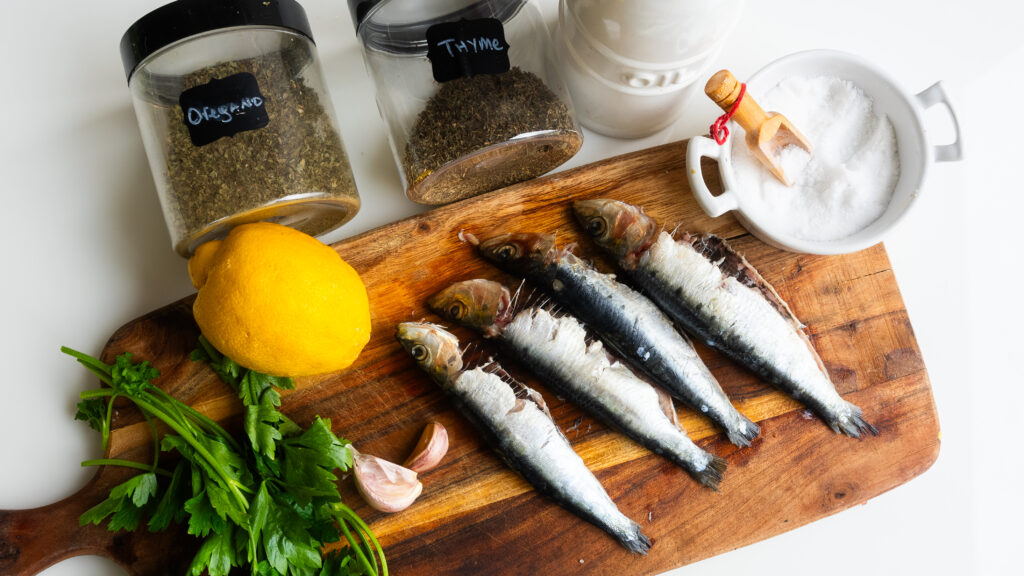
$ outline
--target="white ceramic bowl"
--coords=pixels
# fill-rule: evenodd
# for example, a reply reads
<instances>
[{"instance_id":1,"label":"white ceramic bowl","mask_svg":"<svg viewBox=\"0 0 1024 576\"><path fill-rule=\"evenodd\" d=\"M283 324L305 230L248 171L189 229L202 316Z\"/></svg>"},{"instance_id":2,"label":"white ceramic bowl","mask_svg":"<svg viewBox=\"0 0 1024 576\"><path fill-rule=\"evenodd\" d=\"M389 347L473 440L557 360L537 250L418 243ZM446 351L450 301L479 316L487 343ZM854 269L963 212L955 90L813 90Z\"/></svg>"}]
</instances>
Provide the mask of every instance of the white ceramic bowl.
<instances>
[{"instance_id":1,"label":"white ceramic bowl","mask_svg":"<svg viewBox=\"0 0 1024 576\"><path fill-rule=\"evenodd\" d=\"M939 81L913 97L904 91L895 81L872 64L854 55L830 50L813 50L789 55L767 65L750 78L747 84L750 94L764 94L786 78L797 76L833 76L851 81L873 99L877 110L886 114L894 127L900 161L900 175L888 208L875 222L850 236L833 241L813 241L795 237L785 231L773 228L769 223L757 221L756 214L744 209L742 195L738 193L731 155L732 139L744 137L742 129L730 122L731 141L721 146L708 137L694 137L688 144L686 160L689 183L699 204L709 216L717 217L732 210L745 228L764 242L788 251L818 254L839 254L857 251L876 244L905 217L920 193L931 162L959 161L962 157L960 130L954 110ZM940 103L948 108L955 130L955 139L951 144L932 146L926 141L923 115L925 110ZM704 180L700 163L703 156L717 160L724 191L717 196L712 195Z\"/></svg>"}]
</instances>

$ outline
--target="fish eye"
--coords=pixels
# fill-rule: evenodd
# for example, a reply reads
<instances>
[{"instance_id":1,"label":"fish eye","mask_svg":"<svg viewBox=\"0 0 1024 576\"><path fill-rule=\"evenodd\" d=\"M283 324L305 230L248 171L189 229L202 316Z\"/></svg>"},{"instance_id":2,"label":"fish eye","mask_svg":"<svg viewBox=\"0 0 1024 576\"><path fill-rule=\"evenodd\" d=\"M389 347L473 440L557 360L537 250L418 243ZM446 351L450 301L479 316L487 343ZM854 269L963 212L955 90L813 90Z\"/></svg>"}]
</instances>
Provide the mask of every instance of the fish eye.
<instances>
[{"instance_id":1,"label":"fish eye","mask_svg":"<svg viewBox=\"0 0 1024 576\"><path fill-rule=\"evenodd\" d=\"M510 243L502 245L495 250L495 255L502 260L508 260L519 256L519 247L515 244Z\"/></svg>"},{"instance_id":2,"label":"fish eye","mask_svg":"<svg viewBox=\"0 0 1024 576\"><path fill-rule=\"evenodd\" d=\"M450 318L454 320L460 320L465 315L466 311L466 307L463 303L459 301L455 301L448 307L447 313Z\"/></svg>"},{"instance_id":3,"label":"fish eye","mask_svg":"<svg viewBox=\"0 0 1024 576\"><path fill-rule=\"evenodd\" d=\"M420 344L416 344L409 350L410 354L414 360L418 361L422 361L428 357L428 350L424 345Z\"/></svg>"},{"instance_id":4,"label":"fish eye","mask_svg":"<svg viewBox=\"0 0 1024 576\"><path fill-rule=\"evenodd\" d=\"M606 223L604 219L600 217L594 217L587 222L586 227L587 232L592 236L600 236L604 234L606 230Z\"/></svg>"}]
</instances>

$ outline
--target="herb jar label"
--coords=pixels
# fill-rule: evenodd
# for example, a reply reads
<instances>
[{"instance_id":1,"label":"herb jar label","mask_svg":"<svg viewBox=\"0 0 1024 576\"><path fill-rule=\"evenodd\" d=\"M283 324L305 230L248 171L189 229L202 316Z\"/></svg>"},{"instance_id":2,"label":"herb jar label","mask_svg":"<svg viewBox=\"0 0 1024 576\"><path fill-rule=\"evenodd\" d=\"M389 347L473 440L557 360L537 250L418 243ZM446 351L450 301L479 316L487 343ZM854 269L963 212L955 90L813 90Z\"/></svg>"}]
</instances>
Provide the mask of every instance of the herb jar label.
<instances>
[{"instance_id":1,"label":"herb jar label","mask_svg":"<svg viewBox=\"0 0 1024 576\"><path fill-rule=\"evenodd\" d=\"M431 26L426 32L428 47L427 55L431 62L434 79L440 83L463 77L468 77L480 74L500 74L510 70L510 64L507 45L501 20L492 18L441 23Z\"/></svg>"},{"instance_id":2,"label":"herb jar label","mask_svg":"<svg viewBox=\"0 0 1024 576\"><path fill-rule=\"evenodd\" d=\"M242 72L184 90L179 97L179 102L192 144L198 147L211 143L221 138L264 127L269 123L269 117L264 105L264 98L254 75Z\"/></svg>"}]
</instances>

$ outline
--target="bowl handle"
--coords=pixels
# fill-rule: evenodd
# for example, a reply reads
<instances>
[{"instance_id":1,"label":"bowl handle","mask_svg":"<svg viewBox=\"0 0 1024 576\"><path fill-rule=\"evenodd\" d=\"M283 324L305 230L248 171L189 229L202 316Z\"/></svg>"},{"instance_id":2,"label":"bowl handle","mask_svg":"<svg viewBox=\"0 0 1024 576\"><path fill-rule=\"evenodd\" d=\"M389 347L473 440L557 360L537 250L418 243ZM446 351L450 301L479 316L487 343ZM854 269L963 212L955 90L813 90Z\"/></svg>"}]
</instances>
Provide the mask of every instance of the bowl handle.
<instances>
[{"instance_id":1,"label":"bowl handle","mask_svg":"<svg viewBox=\"0 0 1024 576\"><path fill-rule=\"evenodd\" d=\"M951 144L934 146L934 158L936 162L959 161L963 158L960 127L957 116L940 80L915 96L924 111L937 104L944 104L949 112L955 131L955 139Z\"/></svg>"},{"instance_id":2,"label":"bowl handle","mask_svg":"<svg viewBox=\"0 0 1024 576\"><path fill-rule=\"evenodd\" d=\"M726 178L726 171L731 169L731 155L728 150L729 144L720 146L713 140L706 137L701 136L691 138L687 144L686 159L687 178L696 200L703 210L711 217L716 217L738 208L738 202L734 193L726 185L732 178ZM717 196L713 195L705 182L702 171L701 162L702 157L712 158L718 162L719 171L724 183L722 193Z\"/></svg>"}]
</instances>

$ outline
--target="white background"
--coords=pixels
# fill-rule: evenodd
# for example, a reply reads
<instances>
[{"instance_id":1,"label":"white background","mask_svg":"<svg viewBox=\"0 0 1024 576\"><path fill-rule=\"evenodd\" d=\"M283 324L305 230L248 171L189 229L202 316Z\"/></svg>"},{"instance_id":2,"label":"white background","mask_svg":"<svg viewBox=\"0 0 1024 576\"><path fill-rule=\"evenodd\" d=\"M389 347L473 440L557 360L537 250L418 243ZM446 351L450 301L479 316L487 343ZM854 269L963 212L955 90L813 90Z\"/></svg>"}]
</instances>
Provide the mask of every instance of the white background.
<instances>
[{"instance_id":1,"label":"white background","mask_svg":"<svg viewBox=\"0 0 1024 576\"><path fill-rule=\"evenodd\" d=\"M1024 93L1024 45L1020 28L1024 11L1017 2L912 1L808 2L749 2L716 67L729 67L742 79L778 56L805 49L830 48L852 52L880 65L913 94L942 79L954 100L965 133L967 162L935 165L913 214L886 244L930 374L942 426L942 450L936 464L922 476L870 502L770 540L680 569L672 574L717 576L757 570L763 574L1020 574L1014 558L1022 538L1020 407L1024 398L1020 373L1022 310L1019 218L1023 204L1020 94ZM116 328L138 316L191 293L184 262L171 249L144 154L118 54L118 42L126 27L162 0L50 1L7 4L0 25L2 85L0 92L0 190L3 200L0 302L2 367L0 405L0 509L36 507L66 497L82 486L92 472L78 467L81 460L100 455L96 434L72 420L78 392L95 384L75 362L57 352L62 343L97 354ZM344 0L305 0L364 205L356 220L325 240L333 241L421 211L403 196ZM702 133L718 112L704 97L694 99L684 118L662 133L642 140L618 141L587 133L583 149L566 167ZM82 557L56 565L44 573L51 576L121 575L122 570L104 559ZM939 144L952 134L943 113L928 114L932 141ZM546 14L554 15L555 0L543 1Z\"/></svg>"}]
</instances>

